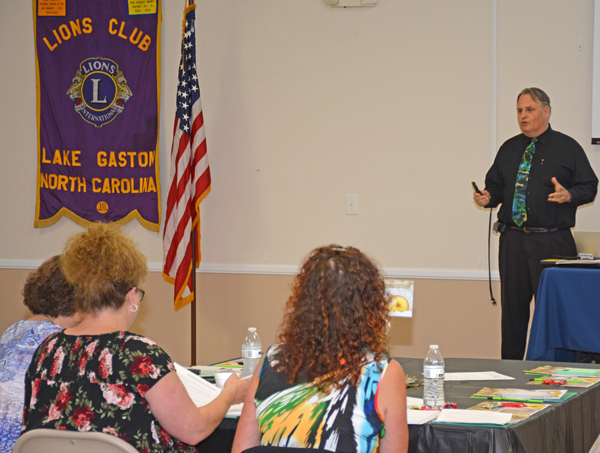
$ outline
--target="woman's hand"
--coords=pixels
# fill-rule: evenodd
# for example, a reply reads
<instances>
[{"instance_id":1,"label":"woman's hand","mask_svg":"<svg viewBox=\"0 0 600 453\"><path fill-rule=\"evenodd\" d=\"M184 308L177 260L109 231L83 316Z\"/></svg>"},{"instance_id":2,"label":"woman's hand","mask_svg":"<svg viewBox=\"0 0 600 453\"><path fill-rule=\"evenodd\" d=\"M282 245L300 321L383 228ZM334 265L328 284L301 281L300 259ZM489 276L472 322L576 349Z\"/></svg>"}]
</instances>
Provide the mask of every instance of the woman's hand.
<instances>
[{"instance_id":1,"label":"woman's hand","mask_svg":"<svg viewBox=\"0 0 600 453\"><path fill-rule=\"evenodd\" d=\"M234 372L227 380L224 385L223 392L230 392L232 400L231 404L237 404L243 402L247 392L249 384L249 379L240 379Z\"/></svg>"}]
</instances>

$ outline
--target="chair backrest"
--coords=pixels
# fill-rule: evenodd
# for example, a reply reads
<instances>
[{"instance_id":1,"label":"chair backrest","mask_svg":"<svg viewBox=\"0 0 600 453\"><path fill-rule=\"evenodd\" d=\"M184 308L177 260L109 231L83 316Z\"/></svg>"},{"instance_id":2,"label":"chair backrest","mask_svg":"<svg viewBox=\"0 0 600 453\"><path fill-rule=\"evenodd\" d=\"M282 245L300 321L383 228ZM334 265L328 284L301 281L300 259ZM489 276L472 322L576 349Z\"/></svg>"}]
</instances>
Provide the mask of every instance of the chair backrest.
<instances>
[{"instance_id":1,"label":"chair backrest","mask_svg":"<svg viewBox=\"0 0 600 453\"><path fill-rule=\"evenodd\" d=\"M252 447L243 451L242 453L331 453L331 451L322 449L302 448L285 447L275 446L259 446L255 447Z\"/></svg>"},{"instance_id":2,"label":"chair backrest","mask_svg":"<svg viewBox=\"0 0 600 453\"><path fill-rule=\"evenodd\" d=\"M114 436L108 434L95 432L84 432L49 429L37 429L27 432L19 437L13 449L13 453L138 453L134 447L123 440Z\"/></svg>"}]
</instances>

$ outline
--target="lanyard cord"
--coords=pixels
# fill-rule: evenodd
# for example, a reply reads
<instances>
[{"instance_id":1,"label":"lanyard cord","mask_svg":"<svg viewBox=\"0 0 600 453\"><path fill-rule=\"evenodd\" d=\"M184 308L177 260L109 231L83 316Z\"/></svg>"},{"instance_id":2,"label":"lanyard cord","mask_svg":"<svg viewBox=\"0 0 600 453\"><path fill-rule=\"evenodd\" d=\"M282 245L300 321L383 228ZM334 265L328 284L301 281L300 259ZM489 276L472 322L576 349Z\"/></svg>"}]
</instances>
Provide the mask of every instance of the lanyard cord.
<instances>
[{"instance_id":1,"label":"lanyard cord","mask_svg":"<svg viewBox=\"0 0 600 453\"><path fill-rule=\"evenodd\" d=\"M498 305L494 297L492 289L491 272L491 256L490 258L491 250L491 245L492 223L492 213L493 209L490 208L488 232L488 279L490 296L492 305Z\"/></svg>"}]
</instances>

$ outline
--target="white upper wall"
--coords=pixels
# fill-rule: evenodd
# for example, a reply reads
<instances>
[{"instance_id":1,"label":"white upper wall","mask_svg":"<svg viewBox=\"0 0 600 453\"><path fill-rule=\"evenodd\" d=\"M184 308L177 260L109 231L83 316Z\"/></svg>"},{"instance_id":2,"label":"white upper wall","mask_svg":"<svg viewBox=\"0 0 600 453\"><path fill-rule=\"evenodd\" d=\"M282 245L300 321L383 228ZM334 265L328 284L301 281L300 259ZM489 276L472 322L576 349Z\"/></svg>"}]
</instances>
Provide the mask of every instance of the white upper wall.
<instances>
[{"instance_id":1,"label":"white upper wall","mask_svg":"<svg viewBox=\"0 0 600 453\"><path fill-rule=\"evenodd\" d=\"M197 0L198 66L212 178L212 192L201 205L203 263L237 265L297 265L312 248L332 242L359 247L386 268L464 270L475 274L486 269L487 213L473 205L470 183L474 179L481 187L491 162L492 112L492 1L381 0L375 8L332 9L319 0ZM600 150L590 145L591 123L593 0L498 0L498 76L497 145L519 132L515 112L516 95L523 87L538 86L548 91L553 107L551 126L578 139L599 174ZM82 228L65 218L47 229L34 229L36 161L35 74L31 3L26 1L0 2L0 75L4 88L0 93L0 263L15 260L40 260L60 252L67 237ZM160 157L163 204L168 183L167 153L171 144L183 1L163 0L162 83ZM151 262L162 261L162 233L148 232L134 220L123 229L134 237ZM579 210L578 229L598 229L600 213L596 205ZM345 216L345 194L359 195L359 216Z\"/></svg>"}]
</instances>

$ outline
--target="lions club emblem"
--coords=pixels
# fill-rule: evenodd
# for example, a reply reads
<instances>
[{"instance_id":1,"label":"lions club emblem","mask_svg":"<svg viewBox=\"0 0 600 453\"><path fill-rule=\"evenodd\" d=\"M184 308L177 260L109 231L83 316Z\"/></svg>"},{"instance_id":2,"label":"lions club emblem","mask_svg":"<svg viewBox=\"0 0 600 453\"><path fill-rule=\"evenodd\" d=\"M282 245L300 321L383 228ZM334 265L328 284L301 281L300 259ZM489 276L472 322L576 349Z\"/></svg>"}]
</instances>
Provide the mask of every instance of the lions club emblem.
<instances>
[{"instance_id":1,"label":"lions club emblem","mask_svg":"<svg viewBox=\"0 0 600 453\"><path fill-rule=\"evenodd\" d=\"M109 59L101 58L88 58L82 62L73 79L70 87L66 94L70 97L74 104L75 111L87 122L98 128L109 123L124 111L125 104L133 94L130 89L123 73L115 62Z\"/></svg>"}]
</instances>

